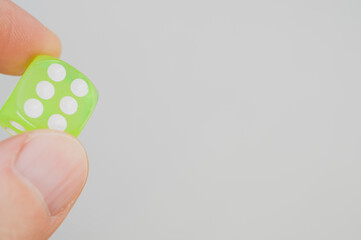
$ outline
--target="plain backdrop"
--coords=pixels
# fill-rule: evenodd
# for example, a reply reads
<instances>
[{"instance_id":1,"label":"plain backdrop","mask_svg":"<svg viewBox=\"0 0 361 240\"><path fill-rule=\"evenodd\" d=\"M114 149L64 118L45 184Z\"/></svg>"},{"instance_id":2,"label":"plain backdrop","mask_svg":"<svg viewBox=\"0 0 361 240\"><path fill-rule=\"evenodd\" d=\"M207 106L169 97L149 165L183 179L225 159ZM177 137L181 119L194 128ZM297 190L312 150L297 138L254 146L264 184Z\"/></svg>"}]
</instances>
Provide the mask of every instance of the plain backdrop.
<instances>
[{"instance_id":1,"label":"plain backdrop","mask_svg":"<svg viewBox=\"0 0 361 240\"><path fill-rule=\"evenodd\" d=\"M19 4L60 36L63 44L63 59L87 75L99 89L100 100L93 116L79 138L88 150L90 165L89 180L80 198L67 219L52 238L56 240L65 239L188 240L318 240L361 239L361 13L361 2L357 0L301 0L297 1L277 0L236 1L188 0L119 0L115 1L71 0L54 1L38 0L15 0ZM4 102L19 79L1 75L0 104ZM1 129L0 138L5 140L9 136Z\"/></svg>"}]
</instances>

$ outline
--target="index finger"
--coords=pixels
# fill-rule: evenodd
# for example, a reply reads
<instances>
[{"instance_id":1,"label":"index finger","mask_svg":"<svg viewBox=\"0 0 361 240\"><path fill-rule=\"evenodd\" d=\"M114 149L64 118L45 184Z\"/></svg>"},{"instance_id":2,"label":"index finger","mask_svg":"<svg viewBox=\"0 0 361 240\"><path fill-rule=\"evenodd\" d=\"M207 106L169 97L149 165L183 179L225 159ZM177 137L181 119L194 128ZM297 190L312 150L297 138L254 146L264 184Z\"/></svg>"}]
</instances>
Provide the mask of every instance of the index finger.
<instances>
[{"instance_id":1,"label":"index finger","mask_svg":"<svg viewBox=\"0 0 361 240\"><path fill-rule=\"evenodd\" d=\"M59 57L61 50L61 44L59 38L36 19L18 6L9 0L0 0L0 73L15 75L20 75L23 73L30 62L36 55L48 55L56 57Z\"/></svg>"}]
</instances>

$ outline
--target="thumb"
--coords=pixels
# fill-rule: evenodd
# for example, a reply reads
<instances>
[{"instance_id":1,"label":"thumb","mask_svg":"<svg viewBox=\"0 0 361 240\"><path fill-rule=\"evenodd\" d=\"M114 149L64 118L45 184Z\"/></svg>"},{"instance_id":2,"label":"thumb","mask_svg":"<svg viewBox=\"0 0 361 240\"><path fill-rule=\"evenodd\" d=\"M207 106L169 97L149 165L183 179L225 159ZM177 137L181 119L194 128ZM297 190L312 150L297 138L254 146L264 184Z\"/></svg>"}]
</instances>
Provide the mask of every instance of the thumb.
<instances>
[{"instance_id":1,"label":"thumb","mask_svg":"<svg viewBox=\"0 0 361 240\"><path fill-rule=\"evenodd\" d=\"M27 133L12 138L0 143L0 239L48 239L61 223L67 215L80 193L86 181L88 170L88 163L86 153L81 144L74 138L69 135L58 132L41 130Z\"/></svg>"}]
</instances>

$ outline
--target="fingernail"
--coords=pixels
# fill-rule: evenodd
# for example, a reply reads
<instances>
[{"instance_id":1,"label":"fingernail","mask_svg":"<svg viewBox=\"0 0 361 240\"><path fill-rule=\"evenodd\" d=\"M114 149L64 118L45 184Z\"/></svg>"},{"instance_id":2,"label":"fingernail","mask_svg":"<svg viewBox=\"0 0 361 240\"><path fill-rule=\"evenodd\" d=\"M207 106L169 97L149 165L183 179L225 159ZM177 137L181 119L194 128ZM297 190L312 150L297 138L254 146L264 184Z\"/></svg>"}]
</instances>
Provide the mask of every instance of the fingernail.
<instances>
[{"instance_id":1,"label":"fingernail","mask_svg":"<svg viewBox=\"0 0 361 240\"><path fill-rule=\"evenodd\" d=\"M17 171L39 190L48 206L51 215L55 215L72 204L75 199L80 193L86 181L88 169L87 157L84 149L80 143L75 139L67 135L60 133L54 133L50 132L31 135L29 140L20 153L15 165Z\"/></svg>"}]
</instances>

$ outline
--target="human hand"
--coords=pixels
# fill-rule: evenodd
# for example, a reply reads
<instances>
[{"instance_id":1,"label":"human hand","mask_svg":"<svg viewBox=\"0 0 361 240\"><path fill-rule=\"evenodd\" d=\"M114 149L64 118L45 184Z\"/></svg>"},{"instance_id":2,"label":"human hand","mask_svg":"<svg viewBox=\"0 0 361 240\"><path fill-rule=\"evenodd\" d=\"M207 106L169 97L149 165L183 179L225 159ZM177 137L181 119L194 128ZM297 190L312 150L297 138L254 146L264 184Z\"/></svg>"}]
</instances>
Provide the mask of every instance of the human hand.
<instances>
[{"instance_id":1,"label":"human hand","mask_svg":"<svg viewBox=\"0 0 361 240\"><path fill-rule=\"evenodd\" d=\"M0 239L48 239L59 226L65 218L78 197L86 181L88 173L88 164L86 152L78 140L67 134L48 130L36 130L11 138L0 143ZM23 73L30 62L36 55L43 54L56 57L60 56L61 46L58 37L30 15L9 0L0 0L0 73L15 75L19 75Z\"/></svg>"}]
</instances>

